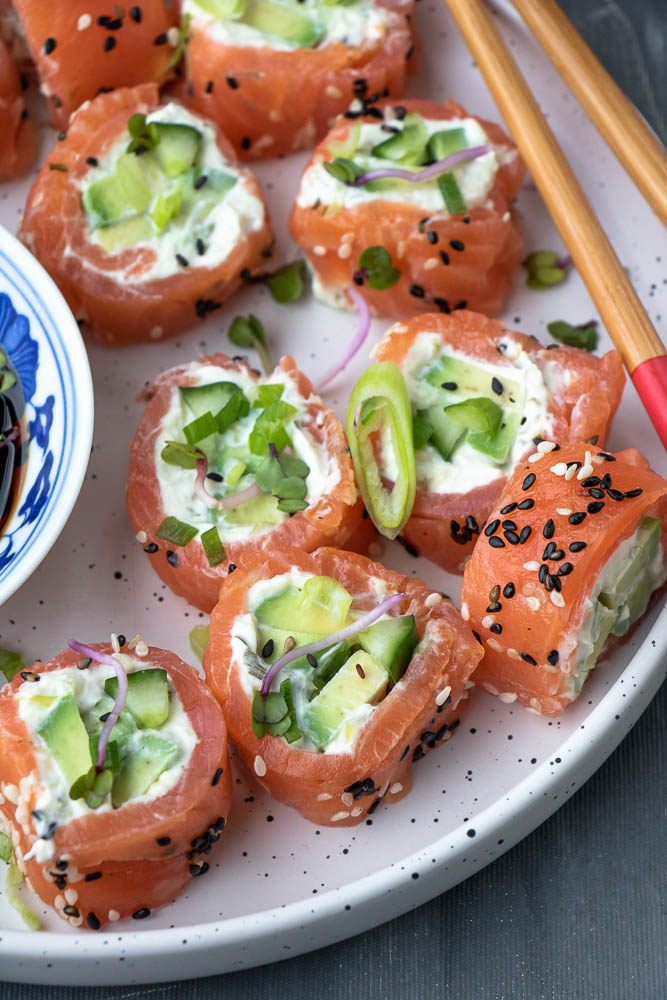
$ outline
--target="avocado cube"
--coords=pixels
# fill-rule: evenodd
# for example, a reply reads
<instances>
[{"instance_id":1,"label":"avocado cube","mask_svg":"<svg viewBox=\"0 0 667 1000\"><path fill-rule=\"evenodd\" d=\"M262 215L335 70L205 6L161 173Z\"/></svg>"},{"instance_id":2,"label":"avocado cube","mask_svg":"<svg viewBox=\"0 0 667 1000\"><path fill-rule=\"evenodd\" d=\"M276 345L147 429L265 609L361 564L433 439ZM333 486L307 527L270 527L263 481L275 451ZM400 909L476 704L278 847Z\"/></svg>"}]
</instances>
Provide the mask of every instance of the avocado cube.
<instances>
[{"instance_id":1,"label":"avocado cube","mask_svg":"<svg viewBox=\"0 0 667 1000\"><path fill-rule=\"evenodd\" d=\"M362 649L366 651L388 671L393 684L398 682L407 668L418 641L418 635L414 616L408 615L379 621L359 633L357 639Z\"/></svg>"},{"instance_id":2,"label":"avocado cube","mask_svg":"<svg viewBox=\"0 0 667 1000\"><path fill-rule=\"evenodd\" d=\"M324 749L334 738L345 722L347 716L356 709L365 704L372 704L380 700L385 693L389 679L389 675L386 669L366 651L360 650L353 654L313 700L308 707L305 723L305 732L320 749Z\"/></svg>"},{"instance_id":3,"label":"avocado cube","mask_svg":"<svg viewBox=\"0 0 667 1000\"><path fill-rule=\"evenodd\" d=\"M159 729L167 719L169 712L169 694L166 670L151 668L128 674L128 692L124 708L132 715L139 729ZM116 677L110 677L105 683L105 693L115 700L118 693L118 681Z\"/></svg>"},{"instance_id":4,"label":"avocado cube","mask_svg":"<svg viewBox=\"0 0 667 1000\"><path fill-rule=\"evenodd\" d=\"M121 770L114 780L112 790L112 803L115 808L132 799L145 794L156 779L169 768L179 754L179 749L175 741L150 733L143 733L136 748L126 757Z\"/></svg>"},{"instance_id":5,"label":"avocado cube","mask_svg":"<svg viewBox=\"0 0 667 1000\"><path fill-rule=\"evenodd\" d=\"M82 775L87 773L93 765L90 750L89 737L72 694L67 694L58 700L38 725L37 732L47 746L69 787Z\"/></svg>"}]
</instances>

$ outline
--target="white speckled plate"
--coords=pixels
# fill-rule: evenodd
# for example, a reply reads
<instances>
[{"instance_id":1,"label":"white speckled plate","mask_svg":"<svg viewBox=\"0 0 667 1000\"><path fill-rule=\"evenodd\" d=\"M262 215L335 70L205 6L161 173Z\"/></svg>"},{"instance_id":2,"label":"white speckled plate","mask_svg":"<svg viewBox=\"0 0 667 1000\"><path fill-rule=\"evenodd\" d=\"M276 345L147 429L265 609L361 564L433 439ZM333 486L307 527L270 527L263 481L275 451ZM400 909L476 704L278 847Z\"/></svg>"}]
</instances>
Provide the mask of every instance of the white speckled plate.
<instances>
[{"instance_id":1,"label":"white speckled plate","mask_svg":"<svg viewBox=\"0 0 667 1000\"><path fill-rule=\"evenodd\" d=\"M318 829L268 798L238 767L235 801L229 825L208 877L194 881L189 892L139 926L127 921L97 934L72 932L40 905L45 931L30 935L0 895L0 973L5 980L76 984L148 982L206 975L276 960L340 940L416 906L472 874L535 828L586 780L630 729L661 683L667 638L667 611L653 611L627 646L595 673L579 700L558 721L547 721L478 693L455 739L416 765L414 791L399 804L378 809L370 824L350 830ZM90 345L98 420L91 465L73 517L39 572L0 610L1 644L20 647L27 658L46 657L63 648L72 631L92 641L115 629L173 649L189 661L188 632L201 616L167 592L153 574L127 523L123 501L127 449L142 408L134 401L145 379L204 350L227 349L225 331L232 316L254 310L265 324L276 354L289 351L314 376L326 369L355 329L354 317L338 315L312 303L276 307L262 288L251 288L190 333L173 342L113 352ZM536 46L514 20L502 16L499 22L637 288L659 326L665 299L662 229ZM411 94L441 99L450 94L481 115L497 116L477 70L439 0L422 0L416 10L425 51L421 71L411 84ZM596 315L576 274L561 288L545 292L528 291L521 273L504 317L508 325L545 339L545 323L556 318L582 323ZM639 443L659 471L666 472L665 456L632 388L628 385L610 444L615 449ZM286 217L305 155L257 168L287 257ZM528 249L562 246L537 194L528 188L521 193ZM397 546L387 546L386 561L454 595L459 585L426 561L413 559ZM28 184L13 185L0 195L0 221L13 230ZM350 387L365 363L362 358L334 385L328 397L341 413ZM383 322L375 321L374 336L383 332Z\"/></svg>"}]
</instances>

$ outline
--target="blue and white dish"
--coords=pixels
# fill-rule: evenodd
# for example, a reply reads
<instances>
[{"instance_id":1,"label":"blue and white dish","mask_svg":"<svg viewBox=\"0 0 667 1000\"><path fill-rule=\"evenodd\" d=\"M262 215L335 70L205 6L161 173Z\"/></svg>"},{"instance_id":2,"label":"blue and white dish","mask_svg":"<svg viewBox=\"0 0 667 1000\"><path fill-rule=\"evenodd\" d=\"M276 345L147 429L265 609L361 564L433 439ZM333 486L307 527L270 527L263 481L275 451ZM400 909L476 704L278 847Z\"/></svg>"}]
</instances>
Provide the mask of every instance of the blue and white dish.
<instances>
[{"instance_id":1,"label":"blue and white dish","mask_svg":"<svg viewBox=\"0 0 667 1000\"><path fill-rule=\"evenodd\" d=\"M26 403L25 420L28 430L29 443L18 499L0 537L0 604L7 600L34 571L55 542L68 519L79 493L88 462L93 428L93 391L88 359L77 324L60 292L40 264L13 236L0 226L0 346L20 376Z\"/></svg>"}]
</instances>

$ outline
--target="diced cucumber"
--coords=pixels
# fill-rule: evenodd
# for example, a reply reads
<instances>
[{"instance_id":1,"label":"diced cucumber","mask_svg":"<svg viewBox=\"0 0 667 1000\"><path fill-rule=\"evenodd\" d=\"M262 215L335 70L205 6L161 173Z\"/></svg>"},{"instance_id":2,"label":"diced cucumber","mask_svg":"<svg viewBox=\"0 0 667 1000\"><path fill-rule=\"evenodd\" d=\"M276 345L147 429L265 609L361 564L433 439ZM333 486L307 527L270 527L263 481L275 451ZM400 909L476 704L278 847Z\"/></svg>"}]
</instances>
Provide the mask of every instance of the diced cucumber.
<instances>
[{"instance_id":1,"label":"diced cucumber","mask_svg":"<svg viewBox=\"0 0 667 1000\"><path fill-rule=\"evenodd\" d=\"M239 20L267 34L281 37L298 47L307 48L313 47L319 40L324 32L323 27L312 18L293 6L271 0L247 0L246 8Z\"/></svg>"},{"instance_id":2,"label":"diced cucumber","mask_svg":"<svg viewBox=\"0 0 667 1000\"><path fill-rule=\"evenodd\" d=\"M169 768L178 756L179 749L176 743L171 740L152 733L142 733L136 748L126 757L121 770L114 780L112 790L112 804L116 808L130 800L145 794L156 779Z\"/></svg>"},{"instance_id":3,"label":"diced cucumber","mask_svg":"<svg viewBox=\"0 0 667 1000\"><path fill-rule=\"evenodd\" d=\"M278 499L270 494L262 494L232 508L225 510L220 517L227 525L250 525L253 529L260 526L265 526L282 523L284 516L278 509Z\"/></svg>"},{"instance_id":4,"label":"diced cucumber","mask_svg":"<svg viewBox=\"0 0 667 1000\"><path fill-rule=\"evenodd\" d=\"M470 446L493 459L497 464L503 464L506 460L515 440L520 423L520 414L515 410L504 410L503 422L495 435L482 432L472 432L468 434L467 441Z\"/></svg>"},{"instance_id":5,"label":"diced cucumber","mask_svg":"<svg viewBox=\"0 0 667 1000\"><path fill-rule=\"evenodd\" d=\"M430 441L438 450L445 461L449 461L456 446L462 439L466 432L461 423L447 416L442 405L437 404L423 411L423 416L432 427Z\"/></svg>"},{"instance_id":6,"label":"diced cucumber","mask_svg":"<svg viewBox=\"0 0 667 1000\"><path fill-rule=\"evenodd\" d=\"M133 717L140 729L150 728L156 729L163 725L169 715L169 694L166 670L151 668L128 674L128 691L125 708ZM105 692L115 700L118 692L118 681L116 677L110 677L105 683Z\"/></svg>"},{"instance_id":7,"label":"diced cucumber","mask_svg":"<svg viewBox=\"0 0 667 1000\"><path fill-rule=\"evenodd\" d=\"M383 666L364 650L359 650L352 655L308 706L305 723L305 732L319 748L324 749L332 740L344 724L348 715L363 705L379 701L385 693L390 676Z\"/></svg>"},{"instance_id":8,"label":"diced cucumber","mask_svg":"<svg viewBox=\"0 0 667 1000\"><path fill-rule=\"evenodd\" d=\"M463 149L468 148L468 144L464 128L454 128L437 132L430 136L428 143L428 150L430 158L435 161L441 160Z\"/></svg>"},{"instance_id":9,"label":"diced cucumber","mask_svg":"<svg viewBox=\"0 0 667 1000\"><path fill-rule=\"evenodd\" d=\"M164 229L172 219L178 216L181 210L183 202L183 196L181 190L177 189L165 194L160 194L156 200L151 213L152 220L159 229Z\"/></svg>"},{"instance_id":10,"label":"diced cucumber","mask_svg":"<svg viewBox=\"0 0 667 1000\"><path fill-rule=\"evenodd\" d=\"M115 699L104 694L94 706L91 712L86 715L86 726L91 736L99 736L103 727L103 718L112 711ZM134 718L125 708L110 733L110 740L115 741L119 747L123 747L136 731L137 727Z\"/></svg>"},{"instance_id":11,"label":"diced cucumber","mask_svg":"<svg viewBox=\"0 0 667 1000\"><path fill-rule=\"evenodd\" d=\"M194 386L179 386L179 394L194 417L199 417L208 412L215 415L228 403L230 399L239 389L236 383L224 381Z\"/></svg>"},{"instance_id":12,"label":"diced cucumber","mask_svg":"<svg viewBox=\"0 0 667 1000\"><path fill-rule=\"evenodd\" d=\"M153 153L165 174L170 178L178 177L193 166L200 150L202 141L202 133L190 125L155 122L158 138L157 144L154 148Z\"/></svg>"},{"instance_id":13,"label":"diced cucumber","mask_svg":"<svg viewBox=\"0 0 667 1000\"><path fill-rule=\"evenodd\" d=\"M426 157L426 150L428 139L428 130L423 118L417 114L410 114L405 117L402 130L373 147L371 152L373 156L402 163L407 163L415 165L423 163Z\"/></svg>"},{"instance_id":14,"label":"diced cucumber","mask_svg":"<svg viewBox=\"0 0 667 1000\"><path fill-rule=\"evenodd\" d=\"M487 435L491 438L494 438L500 426L503 416L503 409L490 399L483 397L475 397L458 403L452 404L444 408L445 415L458 422L471 431Z\"/></svg>"},{"instance_id":15,"label":"diced cucumber","mask_svg":"<svg viewBox=\"0 0 667 1000\"><path fill-rule=\"evenodd\" d=\"M600 597L601 603L610 608L618 609L629 601L640 584L641 579L648 567L656 557L660 543L662 526L660 520L646 516L642 522L637 533L636 542L633 546L629 559L615 580L613 587L607 587Z\"/></svg>"},{"instance_id":16,"label":"diced cucumber","mask_svg":"<svg viewBox=\"0 0 667 1000\"><path fill-rule=\"evenodd\" d=\"M314 668L311 680L313 685L318 692L327 684L350 657L350 644L346 639L317 655L318 665Z\"/></svg>"},{"instance_id":17,"label":"diced cucumber","mask_svg":"<svg viewBox=\"0 0 667 1000\"><path fill-rule=\"evenodd\" d=\"M141 213L147 209L151 199L151 192L145 178L137 157L132 154L122 154L117 160L115 172L95 182L86 189L83 196L84 207L88 215L92 228L109 224Z\"/></svg>"},{"instance_id":18,"label":"diced cucumber","mask_svg":"<svg viewBox=\"0 0 667 1000\"><path fill-rule=\"evenodd\" d=\"M418 635L414 616L408 615L379 621L362 631L357 638L361 648L367 652L387 670L394 684L401 678L409 663L418 641Z\"/></svg>"},{"instance_id":19,"label":"diced cucumber","mask_svg":"<svg viewBox=\"0 0 667 1000\"><path fill-rule=\"evenodd\" d=\"M37 731L46 744L69 787L82 775L87 773L93 765L90 750L89 737L72 694L67 694L59 699L37 726Z\"/></svg>"}]
</instances>

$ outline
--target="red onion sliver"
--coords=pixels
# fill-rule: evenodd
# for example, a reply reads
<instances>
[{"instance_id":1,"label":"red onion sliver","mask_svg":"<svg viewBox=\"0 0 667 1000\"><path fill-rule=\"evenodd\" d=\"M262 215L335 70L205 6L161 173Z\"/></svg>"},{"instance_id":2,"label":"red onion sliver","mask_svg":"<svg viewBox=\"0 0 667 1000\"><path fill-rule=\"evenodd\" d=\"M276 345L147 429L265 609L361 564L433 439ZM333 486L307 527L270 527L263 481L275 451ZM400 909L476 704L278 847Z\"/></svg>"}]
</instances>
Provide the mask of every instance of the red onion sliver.
<instances>
[{"instance_id":1,"label":"red onion sliver","mask_svg":"<svg viewBox=\"0 0 667 1000\"><path fill-rule=\"evenodd\" d=\"M208 472L208 462L206 457L197 460L197 474L195 484L195 493L209 509L228 509L233 508L261 494L261 490L256 483L239 492L220 499L216 498L209 493L204 482Z\"/></svg>"},{"instance_id":2,"label":"red onion sliver","mask_svg":"<svg viewBox=\"0 0 667 1000\"><path fill-rule=\"evenodd\" d=\"M315 387L318 392L331 381L344 369L363 344L369 332L371 320L370 308L364 297L353 285L345 290L358 312L359 319L358 328L354 338L341 361L337 363L323 375Z\"/></svg>"},{"instance_id":3,"label":"red onion sliver","mask_svg":"<svg viewBox=\"0 0 667 1000\"><path fill-rule=\"evenodd\" d=\"M98 757L95 770L99 773L103 771L106 759L106 752L109 736L124 707L128 691L128 681L126 672L119 660L115 657L101 652L74 639L68 639L68 646L80 654L100 663L114 667L118 681L118 691L113 708L105 722L98 743Z\"/></svg>"},{"instance_id":4,"label":"red onion sliver","mask_svg":"<svg viewBox=\"0 0 667 1000\"><path fill-rule=\"evenodd\" d=\"M389 178L405 180L414 183L421 183L440 175L459 163L474 159L492 151L492 147L487 144L460 150L428 166L417 172L410 171L395 167L382 168L369 171L361 175L352 181L346 182L348 186L359 187L373 180Z\"/></svg>"},{"instance_id":5,"label":"red onion sliver","mask_svg":"<svg viewBox=\"0 0 667 1000\"><path fill-rule=\"evenodd\" d=\"M293 648L290 652L286 653L273 664L264 676L261 686L261 694L264 698L269 694L273 680L284 666L303 656L321 651L343 640L356 635L372 624L379 618L397 605L406 596L403 592L387 598L379 605L351 624L336 632L317 641Z\"/></svg>"}]
</instances>

